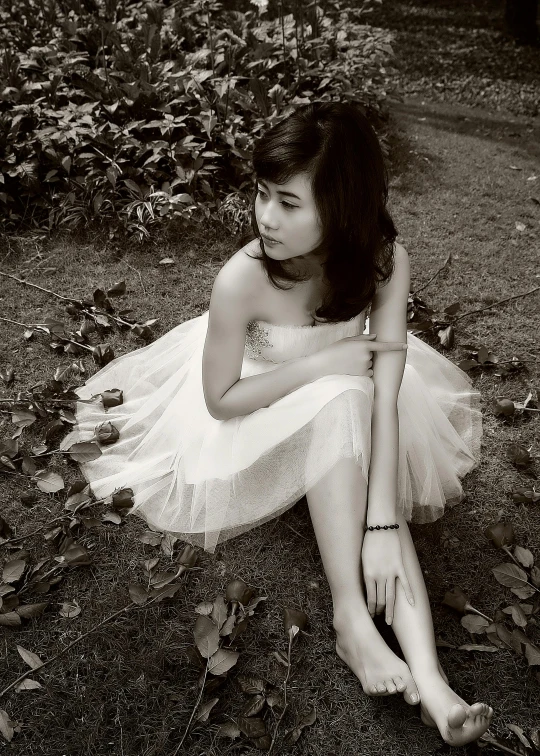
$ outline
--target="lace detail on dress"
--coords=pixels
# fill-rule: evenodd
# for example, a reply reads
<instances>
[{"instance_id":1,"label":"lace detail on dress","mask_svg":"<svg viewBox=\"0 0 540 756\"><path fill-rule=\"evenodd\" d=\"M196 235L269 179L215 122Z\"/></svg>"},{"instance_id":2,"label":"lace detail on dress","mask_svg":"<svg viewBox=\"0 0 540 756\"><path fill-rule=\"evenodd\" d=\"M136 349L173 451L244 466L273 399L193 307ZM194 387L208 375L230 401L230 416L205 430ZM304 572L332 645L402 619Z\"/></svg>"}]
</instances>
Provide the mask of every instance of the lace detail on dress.
<instances>
[{"instance_id":1,"label":"lace detail on dress","mask_svg":"<svg viewBox=\"0 0 540 756\"><path fill-rule=\"evenodd\" d=\"M247 327L246 334L246 355L253 359L261 359L263 347L271 348L272 344L269 338L270 329L264 325L263 325L261 321L250 321Z\"/></svg>"},{"instance_id":2,"label":"lace detail on dress","mask_svg":"<svg viewBox=\"0 0 540 756\"><path fill-rule=\"evenodd\" d=\"M246 358L269 363L278 363L298 357L309 355L342 338L363 333L365 326L365 310L350 320L334 323L321 323L317 325L277 325L258 320L249 321L246 331L245 354Z\"/></svg>"}]
</instances>

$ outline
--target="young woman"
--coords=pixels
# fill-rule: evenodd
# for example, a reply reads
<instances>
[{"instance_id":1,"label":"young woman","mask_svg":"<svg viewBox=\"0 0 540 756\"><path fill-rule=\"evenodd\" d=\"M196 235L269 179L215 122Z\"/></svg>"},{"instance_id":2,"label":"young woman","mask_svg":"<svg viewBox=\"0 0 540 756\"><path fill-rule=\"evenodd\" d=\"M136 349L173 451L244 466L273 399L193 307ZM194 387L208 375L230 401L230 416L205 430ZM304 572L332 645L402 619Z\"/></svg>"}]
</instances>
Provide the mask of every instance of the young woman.
<instances>
[{"instance_id":1,"label":"young woman","mask_svg":"<svg viewBox=\"0 0 540 756\"><path fill-rule=\"evenodd\" d=\"M123 389L124 404L104 412L100 401L77 404L77 440L91 437L95 425L107 418L121 431L119 440L81 468L95 495L103 497L122 487L131 487L135 493L133 512L154 526L214 552L217 544L281 514L305 494L332 597L337 653L356 674L368 696L403 693L407 703L421 703L421 717L427 725L438 728L445 742L458 746L478 738L489 726L493 710L485 703L468 704L451 689L438 661L428 596L407 522L431 522L463 497L460 479L478 463L482 430L479 396L467 375L438 352L407 331L407 306L410 284L409 259L387 209L387 174L377 136L357 105L317 102L301 107L267 131L255 146L253 161L257 185L253 208L254 240L235 253L219 271L213 286L208 312L181 324L151 344L115 359L87 381L77 394L85 400L109 388ZM391 652L372 621L382 611L395 633L406 661Z\"/></svg>"}]
</instances>

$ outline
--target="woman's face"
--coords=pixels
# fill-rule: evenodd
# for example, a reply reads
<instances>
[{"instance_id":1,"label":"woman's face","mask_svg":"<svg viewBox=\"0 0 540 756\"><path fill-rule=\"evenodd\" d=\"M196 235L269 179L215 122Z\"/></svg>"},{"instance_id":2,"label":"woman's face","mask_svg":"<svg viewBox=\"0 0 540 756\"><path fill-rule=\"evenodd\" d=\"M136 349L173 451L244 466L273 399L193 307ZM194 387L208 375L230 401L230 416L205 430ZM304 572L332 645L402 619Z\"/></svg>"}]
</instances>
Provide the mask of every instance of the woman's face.
<instances>
[{"instance_id":1,"label":"woman's face","mask_svg":"<svg viewBox=\"0 0 540 756\"><path fill-rule=\"evenodd\" d=\"M255 202L255 213L258 226L264 244L266 255L277 260L288 260L292 258L301 258L302 263L315 271L322 269L318 258L312 257L309 253L319 245L321 240L321 226L308 175L298 174L286 183L278 184L261 179L257 182L257 194ZM278 242L272 244L265 236Z\"/></svg>"}]
</instances>

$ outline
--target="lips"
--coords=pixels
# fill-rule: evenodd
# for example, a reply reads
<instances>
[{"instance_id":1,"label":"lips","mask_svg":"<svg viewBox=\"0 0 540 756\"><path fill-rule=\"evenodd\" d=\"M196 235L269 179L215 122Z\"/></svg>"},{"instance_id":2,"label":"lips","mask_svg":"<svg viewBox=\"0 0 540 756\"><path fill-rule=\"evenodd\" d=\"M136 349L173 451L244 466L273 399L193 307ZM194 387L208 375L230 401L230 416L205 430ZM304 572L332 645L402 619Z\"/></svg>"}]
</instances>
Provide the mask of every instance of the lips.
<instances>
[{"instance_id":1,"label":"lips","mask_svg":"<svg viewBox=\"0 0 540 756\"><path fill-rule=\"evenodd\" d=\"M261 234L262 238L270 242L276 243L280 243L279 241L267 236L263 234Z\"/></svg>"}]
</instances>

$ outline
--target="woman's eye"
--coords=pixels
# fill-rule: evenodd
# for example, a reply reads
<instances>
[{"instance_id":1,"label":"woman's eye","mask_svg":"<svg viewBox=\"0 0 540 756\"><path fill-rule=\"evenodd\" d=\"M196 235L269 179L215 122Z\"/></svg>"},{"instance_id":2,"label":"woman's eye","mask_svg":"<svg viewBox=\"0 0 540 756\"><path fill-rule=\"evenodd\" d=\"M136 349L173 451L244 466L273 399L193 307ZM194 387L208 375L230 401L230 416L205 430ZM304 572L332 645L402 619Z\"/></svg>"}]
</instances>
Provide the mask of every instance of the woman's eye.
<instances>
[{"instance_id":1,"label":"woman's eye","mask_svg":"<svg viewBox=\"0 0 540 756\"><path fill-rule=\"evenodd\" d=\"M295 209L297 206L291 204L285 201L284 200L281 204L285 209L290 210ZM267 198L265 193L261 188L257 188L257 195L263 199Z\"/></svg>"}]
</instances>

